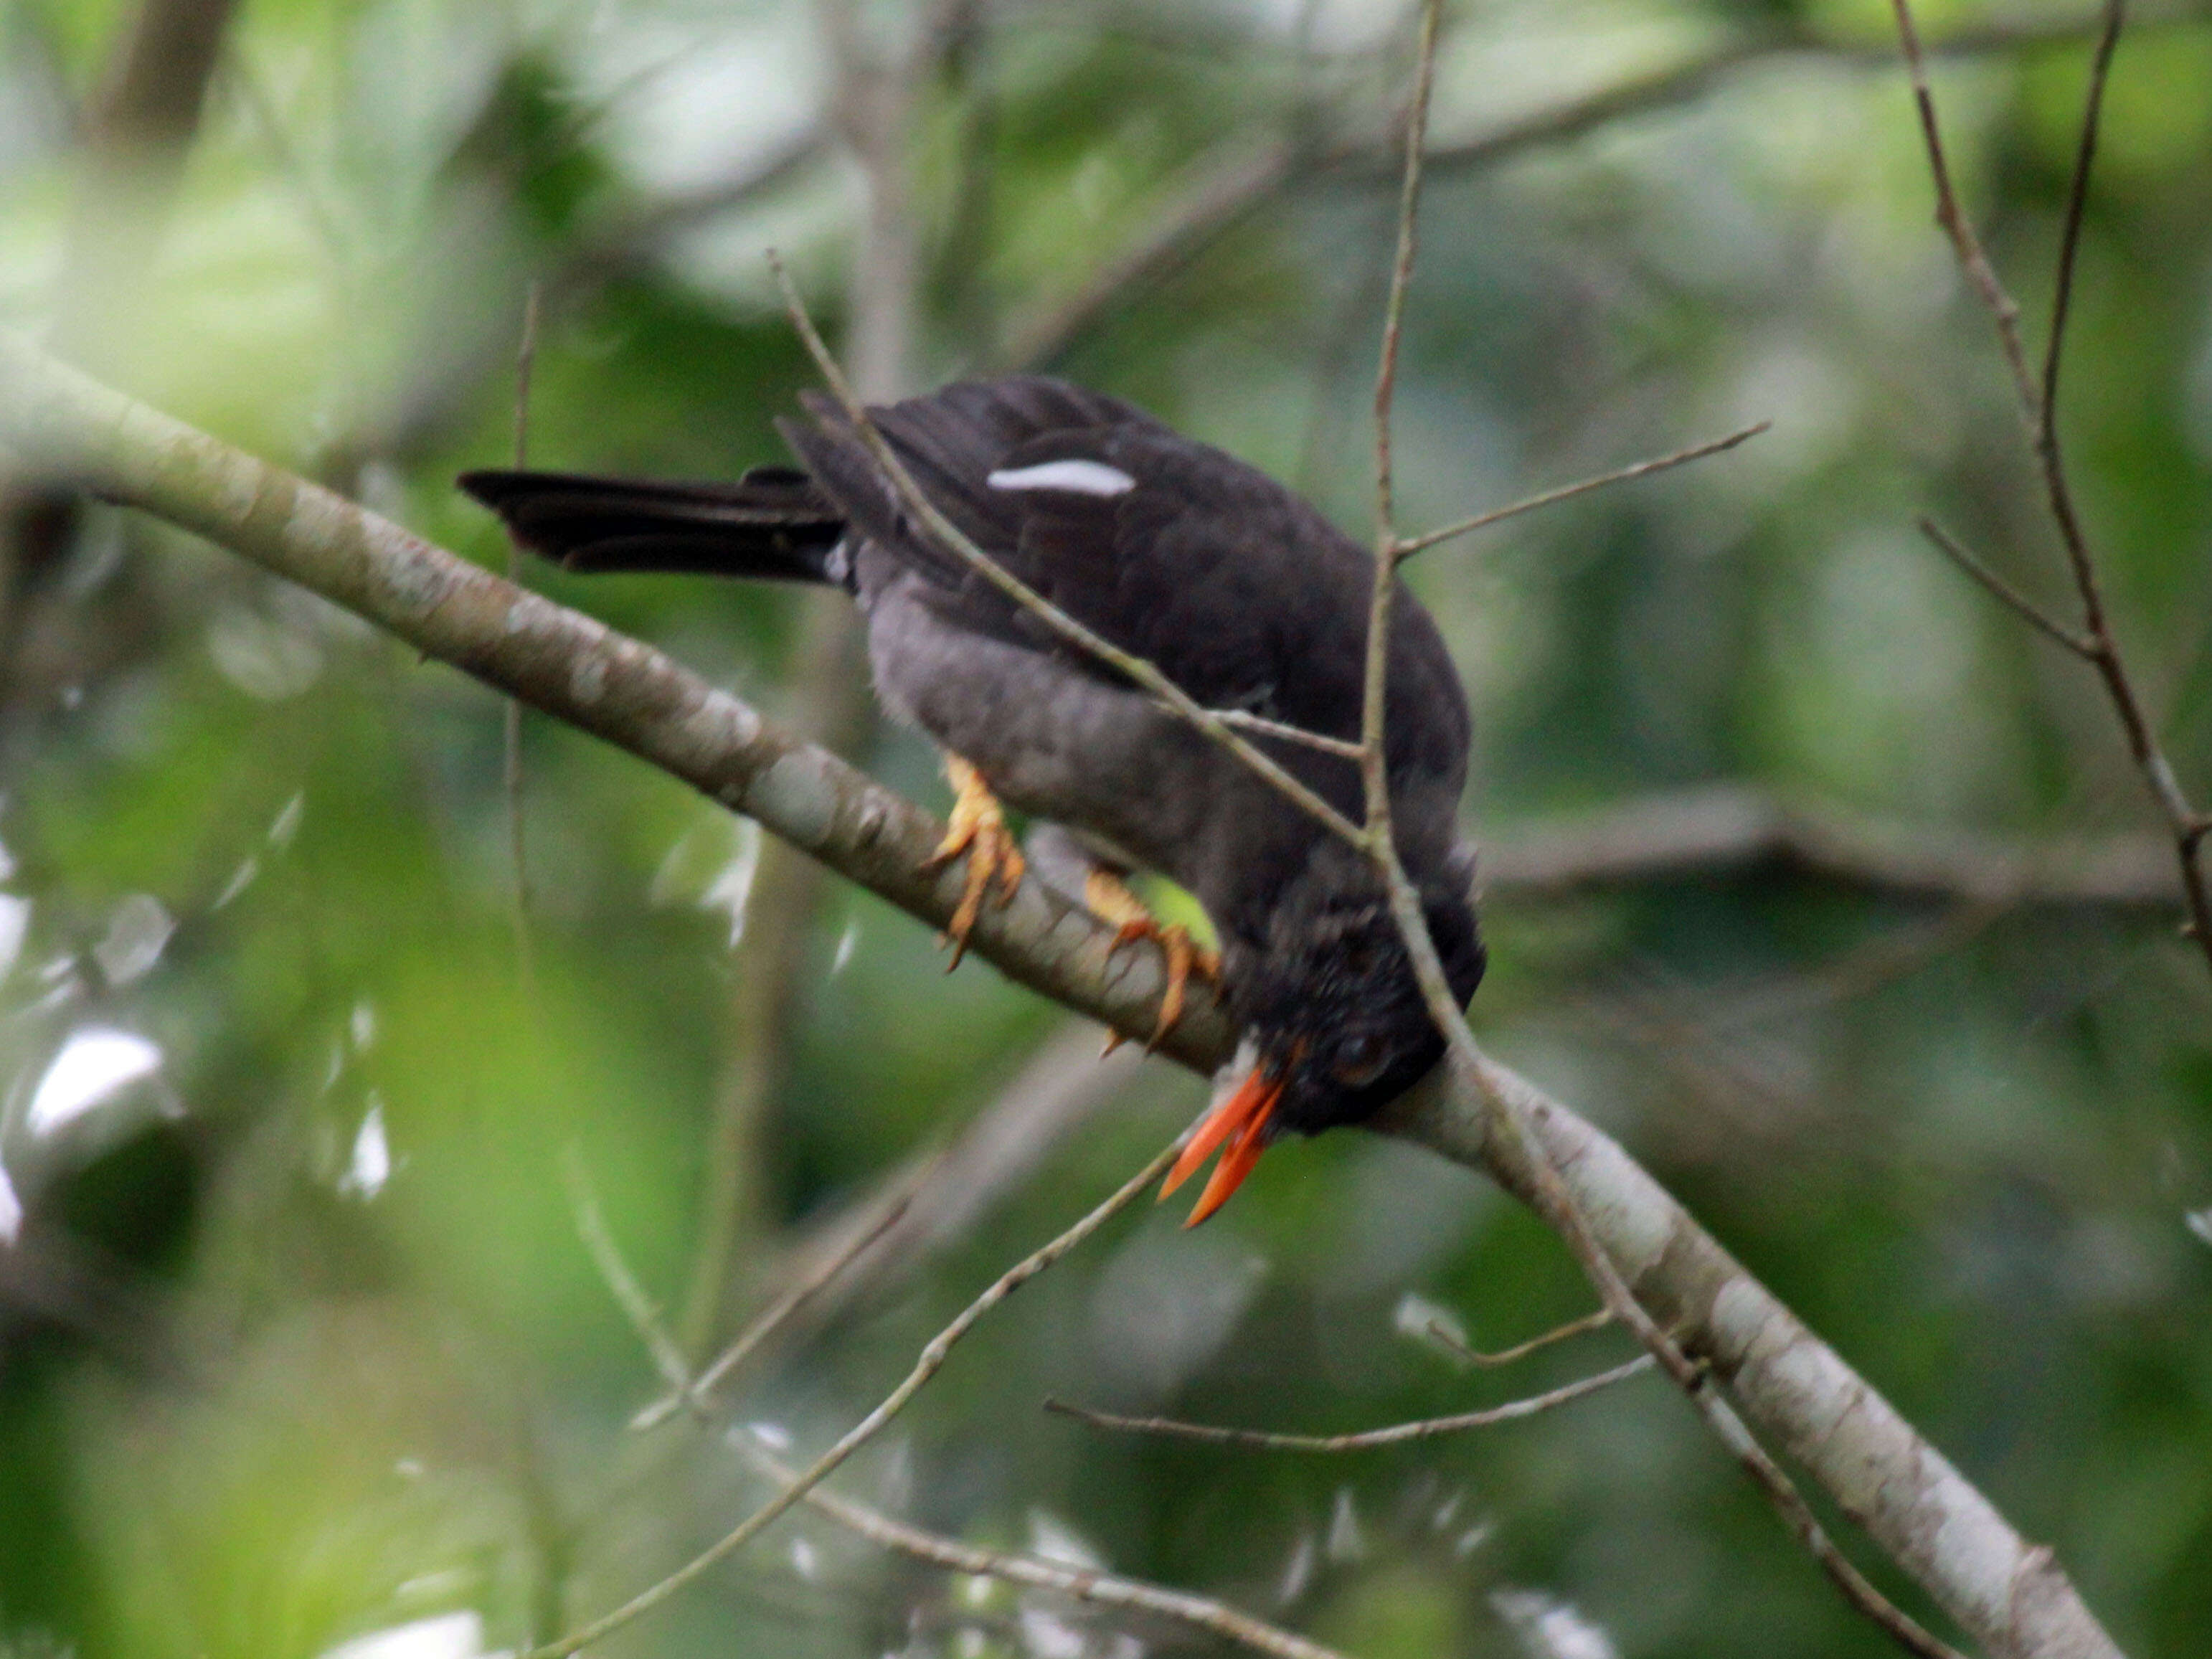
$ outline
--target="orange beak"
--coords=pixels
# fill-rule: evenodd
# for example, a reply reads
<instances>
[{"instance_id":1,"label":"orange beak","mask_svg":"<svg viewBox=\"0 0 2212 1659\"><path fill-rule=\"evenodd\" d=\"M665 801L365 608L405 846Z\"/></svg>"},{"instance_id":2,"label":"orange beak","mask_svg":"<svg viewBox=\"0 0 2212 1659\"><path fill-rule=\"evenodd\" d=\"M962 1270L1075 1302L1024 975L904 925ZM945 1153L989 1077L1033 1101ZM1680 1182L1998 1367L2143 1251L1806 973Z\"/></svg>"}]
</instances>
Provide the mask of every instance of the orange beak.
<instances>
[{"instance_id":1,"label":"orange beak","mask_svg":"<svg viewBox=\"0 0 2212 1659\"><path fill-rule=\"evenodd\" d=\"M1283 1091L1285 1081L1269 1078L1256 1066L1231 1093L1207 1114L1164 1179L1159 1197L1164 1200L1180 1187L1217 1147L1228 1144L1184 1226L1194 1227L1205 1220L1224 1204L1255 1166L1265 1144L1262 1133Z\"/></svg>"}]
</instances>

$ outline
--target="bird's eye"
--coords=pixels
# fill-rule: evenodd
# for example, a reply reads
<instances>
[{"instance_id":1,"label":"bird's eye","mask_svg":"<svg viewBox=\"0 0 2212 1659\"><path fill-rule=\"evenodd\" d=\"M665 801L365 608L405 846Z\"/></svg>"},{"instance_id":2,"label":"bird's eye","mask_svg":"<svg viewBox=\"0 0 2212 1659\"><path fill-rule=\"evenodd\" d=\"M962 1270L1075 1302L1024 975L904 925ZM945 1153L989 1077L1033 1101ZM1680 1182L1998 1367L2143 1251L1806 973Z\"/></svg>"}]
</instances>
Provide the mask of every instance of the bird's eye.
<instances>
[{"instance_id":1,"label":"bird's eye","mask_svg":"<svg viewBox=\"0 0 2212 1659\"><path fill-rule=\"evenodd\" d=\"M1329 1066L1336 1082L1355 1089L1373 1082L1383 1069L1386 1057L1382 1043L1371 1034L1352 1034L1338 1044Z\"/></svg>"}]
</instances>

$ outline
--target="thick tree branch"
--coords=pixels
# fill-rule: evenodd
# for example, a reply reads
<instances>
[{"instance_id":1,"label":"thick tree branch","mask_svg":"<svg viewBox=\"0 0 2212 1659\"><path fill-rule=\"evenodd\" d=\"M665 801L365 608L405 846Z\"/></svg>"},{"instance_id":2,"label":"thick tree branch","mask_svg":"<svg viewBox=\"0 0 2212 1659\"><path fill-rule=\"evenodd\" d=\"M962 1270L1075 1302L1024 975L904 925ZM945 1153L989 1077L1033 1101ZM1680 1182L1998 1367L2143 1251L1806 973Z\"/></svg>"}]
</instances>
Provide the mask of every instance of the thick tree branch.
<instances>
[{"instance_id":1,"label":"thick tree branch","mask_svg":"<svg viewBox=\"0 0 2212 1659\"><path fill-rule=\"evenodd\" d=\"M198 532L379 623L413 646L635 754L799 845L826 865L935 926L948 921L959 896L958 872L923 869L942 829L926 814L648 648L447 554L375 515L87 380L12 334L0 334L0 439L46 474ZM1512 1091L1605 1251L1686 1352L1711 1366L1755 1423L1780 1438L1805 1468L1997 1659L2106 1659L2117 1654L2046 1548L2030 1545L1863 1380L1709 1237L1617 1145L1571 1111L1488 1058L1443 1068L1387 1113L1376 1126L1494 1177L1525 1200L1534 1193L1528 1168L1487 1136L1486 1094ZM1162 979L1157 951L1110 951L1114 931L1030 881L1006 909L985 908L972 947L1018 981L1135 1036L1150 1031ZM1197 997L1162 1049L1202 1071L1228 1060L1235 1036L1215 1003Z\"/></svg>"}]
</instances>

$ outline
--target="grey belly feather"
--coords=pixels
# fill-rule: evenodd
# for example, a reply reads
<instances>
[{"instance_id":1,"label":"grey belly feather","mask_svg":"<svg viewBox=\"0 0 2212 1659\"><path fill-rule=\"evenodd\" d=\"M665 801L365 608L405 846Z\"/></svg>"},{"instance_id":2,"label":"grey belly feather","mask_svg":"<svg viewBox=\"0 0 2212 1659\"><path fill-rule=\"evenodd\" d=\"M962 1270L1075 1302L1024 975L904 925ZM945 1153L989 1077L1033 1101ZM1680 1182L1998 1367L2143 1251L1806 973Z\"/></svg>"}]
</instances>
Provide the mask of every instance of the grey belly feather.
<instances>
[{"instance_id":1,"label":"grey belly feather","mask_svg":"<svg viewBox=\"0 0 2212 1659\"><path fill-rule=\"evenodd\" d=\"M1159 872L1204 895L1211 881L1211 842L1219 832L1221 791L1245 787L1238 769L1217 748L1143 695L1076 671L1047 653L977 634L945 619L931 599L935 585L870 549L860 558L860 601L867 617L869 651L878 695L890 714L977 766L1001 799L1025 813L1067 825L1121 860Z\"/></svg>"}]
</instances>

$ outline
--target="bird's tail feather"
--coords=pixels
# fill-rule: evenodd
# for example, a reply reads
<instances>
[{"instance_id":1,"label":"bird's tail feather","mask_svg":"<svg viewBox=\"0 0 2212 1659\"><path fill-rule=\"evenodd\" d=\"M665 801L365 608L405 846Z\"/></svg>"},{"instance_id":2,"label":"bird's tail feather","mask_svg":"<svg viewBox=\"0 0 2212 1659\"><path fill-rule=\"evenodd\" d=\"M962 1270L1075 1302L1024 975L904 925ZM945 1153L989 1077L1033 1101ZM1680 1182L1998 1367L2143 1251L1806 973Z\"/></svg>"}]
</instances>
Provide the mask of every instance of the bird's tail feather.
<instances>
[{"instance_id":1,"label":"bird's tail feather","mask_svg":"<svg viewBox=\"0 0 2212 1659\"><path fill-rule=\"evenodd\" d=\"M850 586L850 562L835 555L846 529L843 515L803 472L787 467L761 467L732 483L674 482L492 469L462 474L459 487L498 514L520 545L578 571L708 574L735 578L811 581Z\"/></svg>"}]
</instances>

